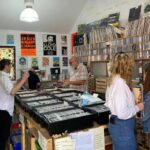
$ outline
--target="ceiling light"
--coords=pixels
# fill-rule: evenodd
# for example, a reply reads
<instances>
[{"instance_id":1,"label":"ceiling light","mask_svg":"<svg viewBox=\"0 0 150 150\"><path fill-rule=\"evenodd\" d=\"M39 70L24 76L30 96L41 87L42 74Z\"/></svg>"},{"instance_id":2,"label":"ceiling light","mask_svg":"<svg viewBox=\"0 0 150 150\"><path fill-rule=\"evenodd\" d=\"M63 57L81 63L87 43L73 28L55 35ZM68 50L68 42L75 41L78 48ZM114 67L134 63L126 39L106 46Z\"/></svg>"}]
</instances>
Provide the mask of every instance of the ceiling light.
<instances>
[{"instance_id":1,"label":"ceiling light","mask_svg":"<svg viewBox=\"0 0 150 150\"><path fill-rule=\"evenodd\" d=\"M25 0L25 6L26 8L21 12L20 16L20 20L26 22L34 22L39 21L39 17L37 13L33 8L34 0Z\"/></svg>"}]
</instances>

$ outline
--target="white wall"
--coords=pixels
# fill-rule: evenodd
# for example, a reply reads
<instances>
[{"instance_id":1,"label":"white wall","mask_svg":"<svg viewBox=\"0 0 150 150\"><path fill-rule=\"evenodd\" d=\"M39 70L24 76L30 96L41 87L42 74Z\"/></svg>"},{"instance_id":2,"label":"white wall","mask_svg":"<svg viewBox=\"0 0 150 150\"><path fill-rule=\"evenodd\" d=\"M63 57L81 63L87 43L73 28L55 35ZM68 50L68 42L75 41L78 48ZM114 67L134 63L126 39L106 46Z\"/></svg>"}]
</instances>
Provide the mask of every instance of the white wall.
<instances>
[{"instance_id":1,"label":"white wall","mask_svg":"<svg viewBox=\"0 0 150 150\"><path fill-rule=\"evenodd\" d=\"M60 56L60 65L61 69L65 69L68 67L63 67L62 64L62 60L61 43L61 35L66 35L64 34L47 33L39 32L18 31L12 30L0 30L0 46L15 46L16 50L16 79L20 77L20 72L18 59L20 55L21 57L21 41L20 37L21 33L31 33L35 34L36 40L36 50L37 54L38 62L39 69L46 70L46 75L50 74L50 67L53 67L53 56L47 56L45 57L49 57L50 65L46 67L44 67L42 66L43 48L42 34L52 34L56 35L57 49L57 55L54 56ZM11 34L14 35L14 44L12 45L6 43L6 36L7 34ZM70 37L71 36L67 35L67 39L68 57L69 57L71 52L70 51ZM28 57L28 68L32 67L31 66L31 61L32 57Z\"/></svg>"},{"instance_id":2,"label":"white wall","mask_svg":"<svg viewBox=\"0 0 150 150\"><path fill-rule=\"evenodd\" d=\"M88 1L82 11L80 15L76 21L73 28L71 32L76 32L77 30L77 25L86 23L84 24L90 23L94 21L99 20L103 18L108 17L109 14L114 13L120 12L120 17L121 25L124 26L125 26L128 20L129 13L129 9L134 7L138 7L138 5L140 5L144 6L145 4L146 3L150 1L148 0L88 0ZM143 15L143 11L144 7L142 7L142 12L141 12Z\"/></svg>"}]
</instances>

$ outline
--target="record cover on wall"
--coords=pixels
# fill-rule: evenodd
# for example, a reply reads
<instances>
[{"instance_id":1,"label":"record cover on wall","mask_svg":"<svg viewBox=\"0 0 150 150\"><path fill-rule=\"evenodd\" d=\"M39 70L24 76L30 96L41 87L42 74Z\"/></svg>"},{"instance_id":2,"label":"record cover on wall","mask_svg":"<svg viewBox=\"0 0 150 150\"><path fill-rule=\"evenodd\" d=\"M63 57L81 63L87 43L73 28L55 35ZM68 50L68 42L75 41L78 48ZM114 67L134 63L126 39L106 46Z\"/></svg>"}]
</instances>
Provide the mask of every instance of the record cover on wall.
<instances>
[{"instance_id":1,"label":"record cover on wall","mask_svg":"<svg viewBox=\"0 0 150 150\"><path fill-rule=\"evenodd\" d=\"M59 57L53 57L53 65L54 67L58 67L59 65Z\"/></svg>"},{"instance_id":2,"label":"record cover on wall","mask_svg":"<svg viewBox=\"0 0 150 150\"><path fill-rule=\"evenodd\" d=\"M68 57L62 57L62 62L63 66L68 66Z\"/></svg>"},{"instance_id":3,"label":"record cover on wall","mask_svg":"<svg viewBox=\"0 0 150 150\"><path fill-rule=\"evenodd\" d=\"M26 34L22 33L21 36L21 56L36 56L36 41L35 34Z\"/></svg>"},{"instance_id":4,"label":"record cover on wall","mask_svg":"<svg viewBox=\"0 0 150 150\"><path fill-rule=\"evenodd\" d=\"M28 66L28 58L26 57L19 57L18 61L19 59L19 65L20 69L26 69Z\"/></svg>"},{"instance_id":5,"label":"record cover on wall","mask_svg":"<svg viewBox=\"0 0 150 150\"><path fill-rule=\"evenodd\" d=\"M14 35L8 35L6 36L7 44L14 44Z\"/></svg>"},{"instance_id":6,"label":"record cover on wall","mask_svg":"<svg viewBox=\"0 0 150 150\"><path fill-rule=\"evenodd\" d=\"M50 35L44 34L43 37L43 54L46 55L57 55L57 46L56 39L56 35Z\"/></svg>"},{"instance_id":7,"label":"record cover on wall","mask_svg":"<svg viewBox=\"0 0 150 150\"><path fill-rule=\"evenodd\" d=\"M42 65L44 66L48 66L49 64L49 57L43 57L42 60Z\"/></svg>"},{"instance_id":8,"label":"record cover on wall","mask_svg":"<svg viewBox=\"0 0 150 150\"><path fill-rule=\"evenodd\" d=\"M67 44L67 36L65 35L61 35L61 44L66 46Z\"/></svg>"},{"instance_id":9,"label":"record cover on wall","mask_svg":"<svg viewBox=\"0 0 150 150\"><path fill-rule=\"evenodd\" d=\"M31 66L36 70L38 70L39 69L38 64L38 59L36 57L32 57L32 61L30 62L32 62Z\"/></svg>"},{"instance_id":10,"label":"record cover on wall","mask_svg":"<svg viewBox=\"0 0 150 150\"><path fill-rule=\"evenodd\" d=\"M64 46L60 49L62 49L62 55L67 55L67 48L68 47Z\"/></svg>"},{"instance_id":11,"label":"record cover on wall","mask_svg":"<svg viewBox=\"0 0 150 150\"><path fill-rule=\"evenodd\" d=\"M68 69L62 69L62 74L68 74Z\"/></svg>"}]
</instances>

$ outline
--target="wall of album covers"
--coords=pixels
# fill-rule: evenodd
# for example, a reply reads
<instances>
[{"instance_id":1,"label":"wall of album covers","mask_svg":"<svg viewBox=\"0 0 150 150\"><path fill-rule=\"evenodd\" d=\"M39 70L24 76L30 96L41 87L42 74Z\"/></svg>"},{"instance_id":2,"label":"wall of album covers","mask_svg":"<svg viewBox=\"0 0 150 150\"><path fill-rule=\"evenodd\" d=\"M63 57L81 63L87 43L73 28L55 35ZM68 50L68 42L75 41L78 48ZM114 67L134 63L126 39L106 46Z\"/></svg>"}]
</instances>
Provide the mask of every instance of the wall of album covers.
<instances>
[{"instance_id":1,"label":"wall of album covers","mask_svg":"<svg viewBox=\"0 0 150 150\"><path fill-rule=\"evenodd\" d=\"M128 21L129 13L130 9L136 7L137 9L139 5L142 5L141 10L141 14L143 14L144 10L145 7L148 2L148 0L112 0L114 1L110 0L101 1L97 0L89 0L86 4L77 20L72 29L72 33L73 32L77 31L77 28L79 24L86 24L102 19L108 17L110 13L111 14L120 12L120 15L119 20L121 21L121 25L123 26L126 25L127 21Z\"/></svg>"},{"instance_id":2,"label":"wall of album covers","mask_svg":"<svg viewBox=\"0 0 150 150\"><path fill-rule=\"evenodd\" d=\"M15 46L16 52L16 78L17 80L20 76L20 70L25 70L33 66L37 67L41 70L45 71L45 78L49 79L48 78L49 73L50 75L50 68L60 67L62 72L67 72L68 70L68 63L64 65L64 58L67 59L70 57L70 36L65 34L61 34L36 32L22 31L4 30L0 30L0 45L7 46ZM33 42L33 34L35 38L35 41L34 41ZM32 34L32 38L31 40L27 40L31 37ZM28 51L28 47L30 47L30 51ZM22 34L24 34L24 38L23 36L21 37ZM28 53L29 54L31 55L29 57Z\"/></svg>"}]
</instances>

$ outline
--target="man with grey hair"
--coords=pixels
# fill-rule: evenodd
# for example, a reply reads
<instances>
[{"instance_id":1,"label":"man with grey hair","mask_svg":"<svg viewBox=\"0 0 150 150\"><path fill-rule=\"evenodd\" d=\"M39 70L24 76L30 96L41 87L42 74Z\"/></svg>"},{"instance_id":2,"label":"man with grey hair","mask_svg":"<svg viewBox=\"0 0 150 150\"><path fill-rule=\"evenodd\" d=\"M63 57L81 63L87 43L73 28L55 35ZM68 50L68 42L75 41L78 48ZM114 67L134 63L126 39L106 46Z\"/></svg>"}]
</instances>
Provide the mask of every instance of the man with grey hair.
<instances>
[{"instance_id":1,"label":"man with grey hair","mask_svg":"<svg viewBox=\"0 0 150 150\"><path fill-rule=\"evenodd\" d=\"M76 56L72 56L69 61L69 63L71 67L70 75L70 79L68 80L63 81L63 84L67 86L68 85L70 86L68 87L75 89L85 91L87 90L87 82L88 74L86 66L85 66L82 64L80 64L78 58Z\"/></svg>"}]
</instances>

